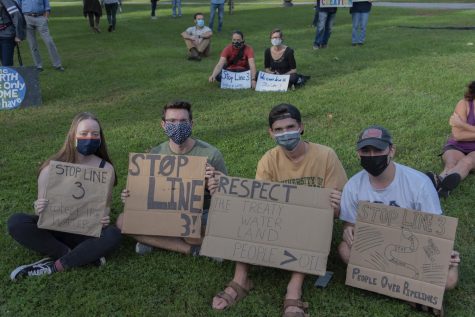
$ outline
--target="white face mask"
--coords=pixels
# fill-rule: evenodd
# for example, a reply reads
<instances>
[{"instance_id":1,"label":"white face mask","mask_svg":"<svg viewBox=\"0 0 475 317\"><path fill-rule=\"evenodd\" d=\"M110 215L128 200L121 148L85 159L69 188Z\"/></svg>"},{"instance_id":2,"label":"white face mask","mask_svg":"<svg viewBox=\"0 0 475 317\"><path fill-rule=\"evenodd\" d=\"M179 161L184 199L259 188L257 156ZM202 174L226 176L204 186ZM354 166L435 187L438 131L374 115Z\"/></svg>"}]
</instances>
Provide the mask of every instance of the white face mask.
<instances>
[{"instance_id":1,"label":"white face mask","mask_svg":"<svg viewBox=\"0 0 475 317\"><path fill-rule=\"evenodd\" d=\"M280 38L272 38L271 40L271 44L274 46L278 46L282 43L282 39Z\"/></svg>"}]
</instances>

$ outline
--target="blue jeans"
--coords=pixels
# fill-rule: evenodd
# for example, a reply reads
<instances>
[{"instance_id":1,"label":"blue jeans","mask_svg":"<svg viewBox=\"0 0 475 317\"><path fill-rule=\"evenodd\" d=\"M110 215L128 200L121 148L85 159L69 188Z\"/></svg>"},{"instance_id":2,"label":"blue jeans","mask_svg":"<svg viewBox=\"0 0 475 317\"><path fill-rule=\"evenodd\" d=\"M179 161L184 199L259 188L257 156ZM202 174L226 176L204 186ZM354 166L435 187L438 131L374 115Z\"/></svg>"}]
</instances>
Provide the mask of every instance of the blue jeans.
<instances>
[{"instance_id":1,"label":"blue jeans","mask_svg":"<svg viewBox=\"0 0 475 317\"><path fill-rule=\"evenodd\" d=\"M216 9L218 10L218 32L221 32L223 23L224 15L224 3L222 4L215 4L211 3L210 8L210 17L209 28L212 29L213 29L215 13Z\"/></svg>"},{"instance_id":2,"label":"blue jeans","mask_svg":"<svg viewBox=\"0 0 475 317\"><path fill-rule=\"evenodd\" d=\"M0 38L0 51L1 55L0 56L1 60L1 64L4 66L13 66L13 60L15 44L14 38Z\"/></svg>"},{"instance_id":3,"label":"blue jeans","mask_svg":"<svg viewBox=\"0 0 475 317\"><path fill-rule=\"evenodd\" d=\"M364 43L366 34L366 28L368 21L369 16L369 12L354 12L356 13L352 13L352 42L353 44ZM358 32L358 29L360 29L360 32Z\"/></svg>"},{"instance_id":4,"label":"blue jeans","mask_svg":"<svg viewBox=\"0 0 475 317\"><path fill-rule=\"evenodd\" d=\"M321 10L318 14L318 19L316 35L314 43L314 45L318 46L323 45L327 45L329 39L331 34L336 14L336 13L321 12Z\"/></svg>"},{"instance_id":5,"label":"blue jeans","mask_svg":"<svg viewBox=\"0 0 475 317\"><path fill-rule=\"evenodd\" d=\"M178 16L182 16L181 7L181 0L172 0L172 16L175 17L177 16L177 8L178 10Z\"/></svg>"}]
</instances>

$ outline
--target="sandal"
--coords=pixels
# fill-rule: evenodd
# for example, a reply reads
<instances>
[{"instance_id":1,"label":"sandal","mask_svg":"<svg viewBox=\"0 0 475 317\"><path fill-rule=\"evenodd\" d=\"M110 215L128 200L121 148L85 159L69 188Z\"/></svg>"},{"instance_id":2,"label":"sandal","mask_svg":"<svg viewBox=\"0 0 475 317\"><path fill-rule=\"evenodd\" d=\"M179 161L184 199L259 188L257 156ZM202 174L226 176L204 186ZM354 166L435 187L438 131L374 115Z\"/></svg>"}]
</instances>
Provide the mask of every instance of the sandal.
<instances>
[{"instance_id":1,"label":"sandal","mask_svg":"<svg viewBox=\"0 0 475 317\"><path fill-rule=\"evenodd\" d=\"M440 317L444 317L444 308L443 304L440 310L430 307L421 304L415 303L410 303L410 306L413 308L418 311L425 312L432 314L433 316Z\"/></svg>"},{"instance_id":2,"label":"sandal","mask_svg":"<svg viewBox=\"0 0 475 317\"><path fill-rule=\"evenodd\" d=\"M222 309L214 309L217 310L225 310L232 306L241 300L248 295L250 290L253 288L253 284L251 280L249 280L249 288L247 289L243 287L237 283L233 281L230 281L226 287L230 287L231 288L235 291L237 295L234 297L231 295L225 292L225 290L222 291L218 293L215 297L219 298L224 299L227 305Z\"/></svg>"},{"instance_id":3,"label":"sandal","mask_svg":"<svg viewBox=\"0 0 475 317\"><path fill-rule=\"evenodd\" d=\"M301 300L297 299L284 299L284 302L283 313L282 317L310 317L310 316L307 312L309 307L308 302L302 302ZM285 310L289 307L297 307L303 310L301 311L303 312L285 312Z\"/></svg>"},{"instance_id":4,"label":"sandal","mask_svg":"<svg viewBox=\"0 0 475 317\"><path fill-rule=\"evenodd\" d=\"M435 173L431 171L425 173L430 179L433 185L437 192L438 190L439 192L441 186L442 178L438 175Z\"/></svg>"}]
</instances>

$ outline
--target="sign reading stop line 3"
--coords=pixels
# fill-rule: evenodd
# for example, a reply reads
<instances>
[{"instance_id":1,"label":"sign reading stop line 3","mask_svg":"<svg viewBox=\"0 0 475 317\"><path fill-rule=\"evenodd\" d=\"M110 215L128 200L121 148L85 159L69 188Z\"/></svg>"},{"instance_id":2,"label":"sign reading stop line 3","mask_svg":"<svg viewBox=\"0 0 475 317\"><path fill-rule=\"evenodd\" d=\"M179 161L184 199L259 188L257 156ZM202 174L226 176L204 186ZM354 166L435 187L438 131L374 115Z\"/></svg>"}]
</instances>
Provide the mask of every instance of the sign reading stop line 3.
<instances>
[{"instance_id":1,"label":"sign reading stop line 3","mask_svg":"<svg viewBox=\"0 0 475 317\"><path fill-rule=\"evenodd\" d=\"M107 202L110 196L112 184L112 172L107 169L75 164L55 161L50 161L49 168L48 183L45 198L48 199L48 206L40 215L38 226L40 228L85 235L96 237L100 236L102 228L101 219L107 212Z\"/></svg>"},{"instance_id":2,"label":"sign reading stop line 3","mask_svg":"<svg viewBox=\"0 0 475 317\"><path fill-rule=\"evenodd\" d=\"M127 182L127 188L130 194L125 203L124 210L124 220L121 233L131 234L197 238L201 237L201 218L204 199L206 157L175 155L129 153L129 168Z\"/></svg>"}]
</instances>

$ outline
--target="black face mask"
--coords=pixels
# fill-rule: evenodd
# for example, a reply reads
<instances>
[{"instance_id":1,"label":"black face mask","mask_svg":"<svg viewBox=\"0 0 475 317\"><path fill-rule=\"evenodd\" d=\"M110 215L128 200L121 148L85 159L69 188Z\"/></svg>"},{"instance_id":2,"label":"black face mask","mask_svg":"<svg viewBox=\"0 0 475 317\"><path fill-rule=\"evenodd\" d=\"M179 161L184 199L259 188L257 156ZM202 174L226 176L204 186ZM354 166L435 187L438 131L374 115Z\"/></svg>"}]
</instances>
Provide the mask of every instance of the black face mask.
<instances>
[{"instance_id":1,"label":"black face mask","mask_svg":"<svg viewBox=\"0 0 475 317\"><path fill-rule=\"evenodd\" d=\"M244 41L240 41L238 42L232 42L233 47L238 49L242 47L244 45Z\"/></svg>"},{"instance_id":2,"label":"black face mask","mask_svg":"<svg viewBox=\"0 0 475 317\"><path fill-rule=\"evenodd\" d=\"M389 165L388 154L384 155L376 156L362 156L360 157L361 161L360 163L363 168L371 175L376 177L383 173L384 171L387 167Z\"/></svg>"}]
</instances>

